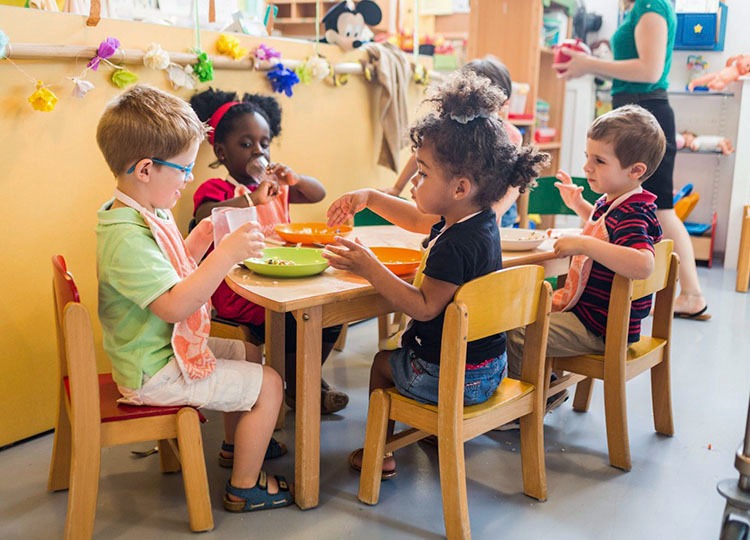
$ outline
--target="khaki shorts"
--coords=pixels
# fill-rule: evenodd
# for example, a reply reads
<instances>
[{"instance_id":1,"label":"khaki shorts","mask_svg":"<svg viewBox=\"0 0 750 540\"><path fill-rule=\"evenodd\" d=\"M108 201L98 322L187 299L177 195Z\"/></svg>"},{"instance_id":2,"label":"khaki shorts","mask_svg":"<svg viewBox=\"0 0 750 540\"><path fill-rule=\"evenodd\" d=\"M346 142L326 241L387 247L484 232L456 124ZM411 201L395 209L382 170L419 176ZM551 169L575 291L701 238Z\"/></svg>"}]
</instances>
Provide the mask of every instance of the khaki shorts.
<instances>
[{"instance_id":1,"label":"khaki shorts","mask_svg":"<svg viewBox=\"0 0 750 540\"><path fill-rule=\"evenodd\" d=\"M164 406L186 405L225 412L246 411L251 410L259 395L263 377L263 367L259 364L245 361L245 346L243 341L210 337L208 345L216 357L216 368L208 377L198 380L186 380L182 375L176 360L172 360L150 378L145 378L141 388L133 389L117 386L124 397L117 401L124 404L139 405Z\"/></svg>"}]
</instances>

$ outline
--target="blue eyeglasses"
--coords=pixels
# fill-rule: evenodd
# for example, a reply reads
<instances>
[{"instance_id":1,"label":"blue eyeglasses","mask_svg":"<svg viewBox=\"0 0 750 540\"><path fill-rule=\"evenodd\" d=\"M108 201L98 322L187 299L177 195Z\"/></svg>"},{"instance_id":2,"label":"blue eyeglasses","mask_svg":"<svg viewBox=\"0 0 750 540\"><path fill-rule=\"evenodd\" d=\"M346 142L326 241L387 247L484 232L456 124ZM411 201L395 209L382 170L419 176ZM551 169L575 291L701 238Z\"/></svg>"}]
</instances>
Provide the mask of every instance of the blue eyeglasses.
<instances>
[{"instance_id":1,"label":"blue eyeglasses","mask_svg":"<svg viewBox=\"0 0 750 540\"><path fill-rule=\"evenodd\" d=\"M184 176L183 180L188 183L192 178L192 170L195 164L196 163L191 163L190 165L184 166L171 162L158 159L158 158L153 157L147 159L150 159L155 163L179 170L183 172ZM127 170L125 174L130 174L134 172L137 162Z\"/></svg>"}]
</instances>

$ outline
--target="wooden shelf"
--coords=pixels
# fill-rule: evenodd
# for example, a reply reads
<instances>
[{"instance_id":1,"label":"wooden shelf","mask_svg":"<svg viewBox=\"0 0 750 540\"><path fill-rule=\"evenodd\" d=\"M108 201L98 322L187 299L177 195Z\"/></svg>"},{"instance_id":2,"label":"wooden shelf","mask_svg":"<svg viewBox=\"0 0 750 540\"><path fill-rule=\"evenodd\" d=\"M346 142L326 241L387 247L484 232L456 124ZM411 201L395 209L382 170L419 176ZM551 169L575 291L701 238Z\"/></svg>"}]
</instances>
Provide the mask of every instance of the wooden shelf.
<instances>
[{"instance_id":1,"label":"wooden shelf","mask_svg":"<svg viewBox=\"0 0 750 540\"><path fill-rule=\"evenodd\" d=\"M531 118L533 119L508 119L508 122L517 127L521 127L532 126L535 124L535 119Z\"/></svg>"},{"instance_id":2,"label":"wooden shelf","mask_svg":"<svg viewBox=\"0 0 750 540\"><path fill-rule=\"evenodd\" d=\"M551 150L556 150L561 148L562 144L560 141L551 141L553 142L539 143L534 143L537 148L544 151Z\"/></svg>"}]
</instances>

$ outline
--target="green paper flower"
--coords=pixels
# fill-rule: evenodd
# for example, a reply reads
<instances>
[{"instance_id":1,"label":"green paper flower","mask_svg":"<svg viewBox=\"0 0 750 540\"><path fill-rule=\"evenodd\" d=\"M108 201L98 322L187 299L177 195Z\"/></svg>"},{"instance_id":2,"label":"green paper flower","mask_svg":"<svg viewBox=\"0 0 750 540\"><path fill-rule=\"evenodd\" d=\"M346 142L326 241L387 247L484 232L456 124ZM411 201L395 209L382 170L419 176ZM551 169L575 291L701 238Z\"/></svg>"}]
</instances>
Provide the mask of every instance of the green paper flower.
<instances>
[{"instance_id":1,"label":"green paper flower","mask_svg":"<svg viewBox=\"0 0 750 540\"><path fill-rule=\"evenodd\" d=\"M301 64L295 68L295 71L298 76L300 80L303 84L310 84L312 80L312 69L307 66L307 64Z\"/></svg>"},{"instance_id":2,"label":"green paper flower","mask_svg":"<svg viewBox=\"0 0 750 540\"><path fill-rule=\"evenodd\" d=\"M193 72L197 77L200 82L207 82L213 80L214 75L213 65L206 52L199 51L197 52L198 62L193 65Z\"/></svg>"},{"instance_id":3,"label":"green paper flower","mask_svg":"<svg viewBox=\"0 0 750 540\"><path fill-rule=\"evenodd\" d=\"M119 69L114 71L111 77L112 83L119 88L124 88L128 85L133 84L138 81L138 77L133 73L125 69Z\"/></svg>"}]
</instances>

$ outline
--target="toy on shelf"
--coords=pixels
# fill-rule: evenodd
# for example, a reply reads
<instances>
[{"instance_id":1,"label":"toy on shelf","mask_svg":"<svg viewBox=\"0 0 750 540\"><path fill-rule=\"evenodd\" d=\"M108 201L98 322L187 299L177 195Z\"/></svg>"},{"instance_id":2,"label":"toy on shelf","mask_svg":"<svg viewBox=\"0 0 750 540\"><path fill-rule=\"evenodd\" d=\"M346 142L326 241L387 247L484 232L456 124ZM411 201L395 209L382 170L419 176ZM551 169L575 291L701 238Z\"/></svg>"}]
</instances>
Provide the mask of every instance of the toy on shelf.
<instances>
[{"instance_id":1,"label":"toy on shelf","mask_svg":"<svg viewBox=\"0 0 750 540\"><path fill-rule=\"evenodd\" d=\"M345 51L350 51L373 39L373 33L369 27L378 25L382 19L382 13L379 6L372 0L362 0L355 5L351 0L344 0L330 8L322 20L325 30L323 41L333 44L337 44Z\"/></svg>"},{"instance_id":2,"label":"toy on shelf","mask_svg":"<svg viewBox=\"0 0 750 540\"><path fill-rule=\"evenodd\" d=\"M693 193L693 185L689 183L684 186L680 191L675 194L673 200L674 210L680 220L684 222L700 200L700 196L697 192Z\"/></svg>"},{"instance_id":3,"label":"toy on shelf","mask_svg":"<svg viewBox=\"0 0 750 540\"><path fill-rule=\"evenodd\" d=\"M690 89L690 83L703 77L708 71L708 62L703 59L702 55L692 55L692 54L687 57L688 81L687 87L689 90L706 91L710 89L706 86L695 86L694 88Z\"/></svg>"},{"instance_id":4,"label":"toy on shelf","mask_svg":"<svg viewBox=\"0 0 750 540\"><path fill-rule=\"evenodd\" d=\"M709 73L691 80L688 85L688 90L693 91L696 87L705 86L714 91L721 91L725 89L726 85L736 80L740 77L750 73L750 55L737 55L729 58L726 62L726 67L717 72Z\"/></svg>"},{"instance_id":5,"label":"toy on shelf","mask_svg":"<svg viewBox=\"0 0 750 540\"><path fill-rule=\"evenodd\" d=\"M724 137L717 135L698 135L690 131L686 130L676 135L676 145L678 150L685 148L695 152L713 152L720 153L724 155L730 155L735 151L731 141Z\"/></svg>"}]
</instances>

